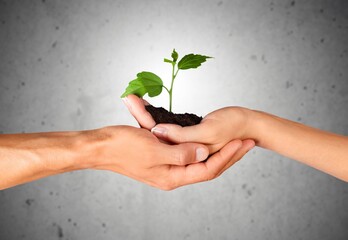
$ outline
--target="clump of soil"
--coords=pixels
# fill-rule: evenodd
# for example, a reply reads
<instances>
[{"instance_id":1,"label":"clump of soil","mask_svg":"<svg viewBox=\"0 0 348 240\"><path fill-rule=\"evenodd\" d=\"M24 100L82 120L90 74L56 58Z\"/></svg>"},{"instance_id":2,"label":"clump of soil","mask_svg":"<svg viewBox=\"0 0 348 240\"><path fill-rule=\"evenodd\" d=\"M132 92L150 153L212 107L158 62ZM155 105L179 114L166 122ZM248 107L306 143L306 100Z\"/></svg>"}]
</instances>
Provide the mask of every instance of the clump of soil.
<instances>
[{"instance_id":1,"label":"clump of soil","mask_svg":"<svg viewBox=\"0 0 348 240\"><path fill-rule=\"evenodd\" d=\"M158 108L151 105L147 105L146 104L145 109L150 113L157 124L161 123L165 123L176 124L182 126L182 127L195 125L200 123L202 119L202 117L200 117L194 114L188 113L181 114L177 114L170 112L169 112L165 109L161 107Z\"/></svg>"}]
</instances>

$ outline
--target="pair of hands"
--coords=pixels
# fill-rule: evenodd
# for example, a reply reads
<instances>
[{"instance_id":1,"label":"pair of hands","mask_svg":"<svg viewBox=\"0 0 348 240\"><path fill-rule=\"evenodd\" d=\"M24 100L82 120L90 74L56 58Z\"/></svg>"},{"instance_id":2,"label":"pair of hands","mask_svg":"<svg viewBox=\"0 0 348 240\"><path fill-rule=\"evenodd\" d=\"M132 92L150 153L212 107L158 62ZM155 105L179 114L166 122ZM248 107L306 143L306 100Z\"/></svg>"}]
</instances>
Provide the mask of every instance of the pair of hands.
<instances>
[{"instance_id":1,"label":"pair of hands","mask_svg":"<svg viewBox=\"0 0 348 240\"><path fill-rule=\"evenodd\" d=\"M199 125L183 128L177 125L163 124L156 125L150 114L145 109L146 101L130 94L125 100L126 105L142 127L138 128L129 126L115 126L85 131L18 134L1 134L0 139L0 189L6 188L56 174L83 169L97 169L114 171L163 190L171 190L181 186L213 179L217 177L245 155L255 144L253 140L243 140L251 138L246 133L248 118L247 109L239 108L224 108L207 115Z\"/></svg>"},{"instance_id":2,"label":"pair of hands","mask_svg":"<svg viewBox=\"0 0 348 240\"><path fill-rule=\"evenodd\" d=\"M239 160L251 149L255 146L254 140L240 140L245 138L246 116L243 108L224 108L211 113L205 117L199 125L184 128L177 125L169 124L162 124L156 125L150 114L146 111L144 105L148 103L134 95L129 95L124 101L129 110L143 129L125 126L115 135L115 142L109 141L110 144L117 144L117 154L114 150L107 151L103 151L103 159L124 159L116 165L111 161L96 168L101 169L105 169L114 171L150 185L165 190L171 190L184 185L211 180L219 176L227 169ZM106 130L112 132L110 128ZM132 146L131 151L128 146Z\"/></svg>"},{"instance_id":3,"label":"pair of hands","mask_svg":"<svg viewBox=\"0 0 348 240\"><path fill-rule=\"evenodd\" d=\"M347 162L348 150L348 137L316 129L262 112L236 107L222 108L207 115L200 124L189 127L184 127L168 124L160 124L156 125L150 114L145 110L145 101L131 94L124 100L127 106L142 128L138 128L127 126L117 126L85 131L18 134L0 134L0 190L23 183L60 173L84 169L97 169L110 170L130 177L161 189L170 190L185 185L213 179L217 177L241 158L254 146L256 140L258 146L268 149L313 167L348 182L348 166Z\"/></svg>"}]
</instances>

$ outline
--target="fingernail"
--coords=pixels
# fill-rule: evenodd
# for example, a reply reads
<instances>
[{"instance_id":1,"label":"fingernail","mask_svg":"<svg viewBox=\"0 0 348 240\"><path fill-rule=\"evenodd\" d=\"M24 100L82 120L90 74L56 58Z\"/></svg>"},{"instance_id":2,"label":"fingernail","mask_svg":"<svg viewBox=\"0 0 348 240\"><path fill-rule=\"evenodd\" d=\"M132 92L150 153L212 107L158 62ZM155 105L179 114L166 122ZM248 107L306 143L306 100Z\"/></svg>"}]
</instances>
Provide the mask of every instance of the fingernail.
<instances>
[{"instance_id":1,"label":"fingernail","mask_svg":"<svg viewBox=\"0 0 348 240\"><path fill-rule=\"evenodd\" d=\"M156 135L159 136L166 136L168 132L168 129L161 127L155 127L151 129L151 132Z\"/></svg>"},{"instance_id":2,"label":"fingernail","mask_svg":"<svg viewBox=\"0 0 348 240\"><path fill-rule=\"evenodd\" d=\"M205 149L203 148L197 148L196 151L196 161L199 162L200 162L206 159L207 157L207 153Z\"/></svg>"},{"instance_id":3,"label":"fingernail","mask_svg":"<svg viewBox=\"0 0 348 240\"><path fill-rule=\"evenodd\" d=\"M122 100L129 110L133 109L132 108L127 97L123 97L125 98L122 98Z\"/></svg>"}]
</instances>

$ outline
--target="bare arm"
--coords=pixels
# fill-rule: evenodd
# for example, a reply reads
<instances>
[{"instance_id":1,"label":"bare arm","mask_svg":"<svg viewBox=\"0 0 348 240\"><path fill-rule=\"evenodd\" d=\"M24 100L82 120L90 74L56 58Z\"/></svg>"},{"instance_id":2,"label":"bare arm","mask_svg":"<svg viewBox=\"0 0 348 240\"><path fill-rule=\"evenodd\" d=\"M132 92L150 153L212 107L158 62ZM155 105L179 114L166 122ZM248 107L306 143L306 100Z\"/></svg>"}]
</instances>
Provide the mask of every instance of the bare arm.
<instances>
[{"instance_id":1,"label":"bare arm","mask_svg":"<svg viewBox=\"0 0 348 240\"><path fill-rule=\"evenodd\" d=\"M159 124L155 126L150 114L145 111L144 105L146 102L133 95L129 95L125 101L130 111L137 120L141 126L151 129L156 136L165 140L177 143L192 142L197 142L205 144L208 148L210 153L215 153L228 142L234 139L251 139L255 140L257 146L268 149L313 167L348 182L348 137L335 134L317 129L263 112L248 109L240 107L228 107L220 109L208 114L199 125L184 128L177 125L167 124Z\"/></svg>"},{"instance_id":2,"label":"bare arm","mask_svg":"<svg viewBox=\"0 0 348 240\"><path fill-rule=\"evenodd\" d=\"M262 112L256 111L250 111L251 125L249 131L254 133L247 133L254 136L258 146L271 150L325 172L343 180L348 182L348 137L335 134L317 129L295 122Z\"/></svg>"},{"instance_id":3,"label":"bare arm","mask_svg":"<svg viewBox=\"0 0 348 240\"><path fill-rule=\"evenodd\" d=\"M308 126L259 111L255 111L243 108L230 107L218 110L208 115L201 124L190 128L182 128L178 126L170 125L158 125L152 130L157 136L177 142L184 142L195 141L210 145L211 151L215 152L227 141L234 139L254 139L257 146L268 149L303 163L348 182L348 137L339 135L313 128Z\"/></svg>"},{"instance_id":4,"label":"bare arm","mask_svg":"<svg viewBox=\"0 0 348 240\"><path fill-rule=\"evenodd\" d=\"M226 165L238 161L248 150L254 146L253 142L247 141L243 142L239 140L229 142L220 152L212 156L206 162L200 162L207 159L209 153L206 146L196 143L187 143L175 145L169 145L161 142L147 130L126 126L114 126L95 130L75 132L62 132L19 134L0 134L0 190L45 177L65 172L86 169L109 170L129 177L161 189L170 190L185 185L213 179L224 171Z\"/></svg>"},{"instance_id":5,"label":"bare arm","mask_svg":"<svg viewBox=\"0 0 348 240\"><path fill-rule=\"evenodd\" d=\"M76 140L79 138L80 134L76 132L63 132L59 133L44 133L22 134L4 134L0 135L0 189L2 189L41 178L56 174L74 170L82 169L83 165L78 154L78 144Z\"/></svg>"}]
</instances>

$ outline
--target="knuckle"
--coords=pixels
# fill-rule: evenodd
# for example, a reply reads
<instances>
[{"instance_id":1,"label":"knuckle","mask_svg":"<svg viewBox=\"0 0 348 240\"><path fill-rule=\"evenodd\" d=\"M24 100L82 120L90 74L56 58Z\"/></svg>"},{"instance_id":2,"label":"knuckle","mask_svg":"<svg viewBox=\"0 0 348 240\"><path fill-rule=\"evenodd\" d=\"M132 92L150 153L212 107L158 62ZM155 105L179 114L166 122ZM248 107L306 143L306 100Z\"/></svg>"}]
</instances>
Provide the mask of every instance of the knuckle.
<instances>
[{"instance_id":1,"label":"knuckle","mask_svg":"<svg viewBox=\"0 0 348 240\"><path fill-rule=\"evenodd\" d=\"M187 163L186 164L187 154L185 152L181 151L176 151L174 155L174 160L176 164L182 166L182 165L186 165Z\"/></svg>"},{"instance_id":2,"label":"knuckle","mask_svg":"<svg viewBox=\"0 0 348 240\"><path fill-rule=\"evenodd\" d=\"M175 189L176 187L176 186L170 183L163 183L159 185L159 189L163 190L164 191L170 191Z\"/></svg>"},{"instance_id":3,"label":"knuckle","mask_svg":"<svg viewBox=\"0 0 348 240\"><path fill-rule=\"evenodd\" d=\"M158 183L158 188L164 191L170 191L175 189L180 186L174 181L174 180L169 177L165 177L161 179Z\"/></svg>"},{"instance_id":4,"label":"knuckle","mask_svg":"<svg viewBox=\"0 0 348 240\"><path fill-rule=\"evenodd\" d=\"M208 173L206 177L206 181L210 181L216 178L218 176L214 173Z\"/></svg>"},{"instance_id":5,"label":"knuckle","mask_svg":"<svg viewBox=\"0 0 348 240\"><path fill-rule=\"evenodd\" d=\"M165 191L170 191L174 189L172 187L168 185L163 185L165 186L160 186L160 190Z\"/></svg>"}]
</instances>

